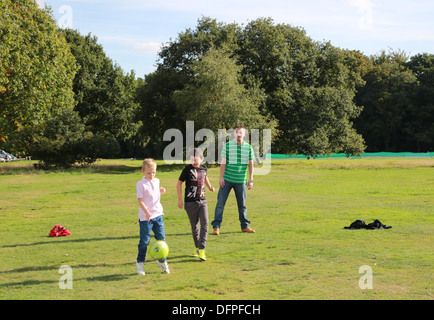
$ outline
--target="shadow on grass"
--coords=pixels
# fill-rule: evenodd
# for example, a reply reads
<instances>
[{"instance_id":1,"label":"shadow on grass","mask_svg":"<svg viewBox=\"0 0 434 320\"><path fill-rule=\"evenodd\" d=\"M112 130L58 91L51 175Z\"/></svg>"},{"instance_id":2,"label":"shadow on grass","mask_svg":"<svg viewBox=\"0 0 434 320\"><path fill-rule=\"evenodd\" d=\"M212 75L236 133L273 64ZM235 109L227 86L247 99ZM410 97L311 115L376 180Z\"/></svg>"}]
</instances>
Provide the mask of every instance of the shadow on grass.
<instances>
[{"instance_id":1,"label":"shadow on grass","mask_svg":"<svg viewBox=\"0 0 434 320\"><path fill-rule=\"evenodd\" d=\"M2 163L0 166L0 175L36 174L41 173L73 173L75 172L111 174L128 174L138 172L141 170L141 161L137 161L137 165L134 163L128 163L128 160L118 160L113 163L98 162L85 166L77 165L67 169L58 168L44 169L46 170L34 167L37 163L34 161L30 162L26 161L11 163ZM157 170L163 172L181 171L185 166L185 164L169 164L161 163L161 160L157 160L158 165ZM218 167L218 164L205 164L209 168Z\"/></svg>"},{"instance_id":2,"label":"shadow on grass","mask_svg":"<svg viewBox=\"0 0 434 320\"><path fill-rule=\"evenodd\" d=\"M78 279L74 277L73 281L101 281L105 282L116 281L120 281L128 278L132 276L136 276L138 274L134 272L135 273L119 274L111 274L100 276L93 277L79 278ZM61 276L61 273L56 280L35 280L29 279L21 281L5 283L1 283L0 287L7 287L26 286L46 284L58 283ZM20 273L44 271L59 270L59 265L51 265L47 266L27 267L3 271L0 272L0 274L15 273ZM104 267L105 268L109 267L130 266L135 269L134 261L133 263L114 264L110 264L102 263L90 265L83 264L77 265L72 266L73 269L92 268Z\"/></svg>"},{"instance_id":3,"label":"shadow on grass","mask_svg":"<svg viewBox=\"0 0 434 320\"><path fill-rule=\"evenodd\" d=\"M117 174L115 173L124 174L131 173L140 172L141 168L141 165L137 166L131 166L119 164L114 165L112 164L95 164L87 168L91 172L100 173ZM165 164L157 163L157 171L162 172L181 172L187 164ZM207 165L208 168L216 167L216 165ZM72 168L68 170L73 170Z\"/></svg>"},{"instance_id":4,"label":"shadow on grass","mask_svg":"<svg viewBox=\"0 0 434 320\"><path fill-rule=\"evenodd\" d=\"M26 267L8 270L4 271L0 271L0 274L14 273L33 272L44 271L55 270L59 270L60 266L58 265L48 265L44 266L38 266ZM99 267L115 267L131 265L132 263L115 264L99 263L97 264L92 264L94 265L86 264L81 264L72 266L73 268L82 269L92 268Z\"/></svg>"},{"instance_id":5,"label":"shadow on grass","mask_svg":"<svg viewBox=\"0 0 434 320\"><path fill-rule=\"evenodd\" d=\"M96 163L91 165L85 166L76 166L71 168L65 169L42 169L34 168L32 164L0 165L0 175L12 175L27 174L50 173L62 173L69 172L67 173L82 172L86 173L117 174L128 174L137 172L139 173L141 169L141 165L136 166L132 165L120 164L112 164ZM185 164L158 164L157 170L162 172L166 172L181 171L185 166Z\"/></svg>"},{"instance_id":6,"label":"shadow on grass","mask_svg":"<svg viewBox=\"0 0 434 320\"><path fill-rule=\"evenodd\" d=\"M127 274L117 274L101 276L97 277L85 278L78 279L74 278L73 282L84 281L100 281L104 282L119 281L127 279L133 276L137 276L137 273L131 273ZM26 287L34 285L48 284L52 284L59 283L59 280L25 280L20 282L16 282L4 283L0 284L0 288L3 287L13 287L22 286Z\"/></svg>"},{"instance_id":7,"label":"shadow on grass","mask_svg":"<svg viewBox=\"0 0 434 320\"><path fill-rule=\"evenodd\" d=\"M104 282L121 281L129 278L133 276L137 276L137 272L130 272L132 273L116 274L107 274L107 275L78 278L73 279L74 282L81 281L93 281ZM39 280L29 279L20 281L5 283L0 283L0 288L5 287L30 286L37 285L58 283L61 276L59 273L59 279L53 280ZM22 273L43 271L58 270L61 268L57 265L46 266L26 267L2 271L0 271L0 274ZM134 261L129 263L115 264L100 263L96 264L80 264L71 266L73 270L77 269L98 268L106 268L115 267L130 266L132 270L135 270L135 266ZM184 263L189 263L202 262L198 259L187 255L179 255L168 259L169 264ZM147 274L159 274L162 272L156 271L146 271ZM147 263L152 263L154 260L147 260Z\"/></svg>"},{"instance_id":8,"label":"shadow on grass","mask_svg":"<svg viewBox=\"0 0 434 320\"><path fill-rule=\"evenodd\" d=\"M47 239L50 239L50 241L41 241L33 243L17 244L12 244L8 245L0 246L0 248L5 248L26 247L33 246L50 244L67 243L79 243L83 242L102 241L113 241L113 240L117 241L122 240L135 239L139 240L139 234L137 231L137 235L131 236L112 237L94 238L72 239L68 237L51 237L47 236ZM170 234L166 233L166 238L173 236L191 236L191 233L184 233ZM154 238L154 235L151 236Z\"/></svg>"},{"instance_id":9,"label":"shadow on grass","mask_svg":"<svg viewBox=\"0 0 434 320\"><path fill-rule=\"evenodd\" d=\"M117 240L122 240L138 238L138 236L133 236L113 237L95 238L75 239L65 238L67 237L52 238L47 236L48 239L51 239L51 241L42 241L33 243L21 244L17 244L7 245L1 246L1 248L5 248L24 247L42 245L48 244L65 243L74 243L85 242L96 241Z\"/></svg>"},{"instance_id":10,"label":"shadow on grass","mask_svg":"<svg viewBox=\"0 0 434 320\"><path fill-rule=\"evenodd\" d=\"M104 282L121 281L129 278L133 276L137 276L137 273L133 273L119 274L112 274L100 276L93 277L79 278L74 278L73 280L74 282L83 281L99 281ZM32 280L28 280L20 281L5 283L0 283L0 287L13 287L22 286L26 287L34 285L48 284L52 284L59 283L58 279L54 280ZM134 267L132 263L127 264ZM58 270L57 266L52 268ZM15 272L24 272L19 270L18 270ZM62 276L59 273L59 278Z\"/></svg>"}]
</instances>

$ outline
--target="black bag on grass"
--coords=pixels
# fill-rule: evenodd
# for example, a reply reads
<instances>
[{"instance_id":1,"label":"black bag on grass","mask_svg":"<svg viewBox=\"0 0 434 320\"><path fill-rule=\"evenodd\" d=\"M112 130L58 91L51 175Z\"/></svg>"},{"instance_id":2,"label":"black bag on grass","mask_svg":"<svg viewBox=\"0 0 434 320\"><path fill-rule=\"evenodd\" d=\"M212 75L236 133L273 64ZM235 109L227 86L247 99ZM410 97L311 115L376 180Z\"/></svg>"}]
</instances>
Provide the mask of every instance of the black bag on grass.
<instances>
[{"instance_id":1,"label":"black bag on grass","mask_svg":"<svg viewBox=\"0 0 434 320\"><path fill-rule=\"evenodd\" d=\"M370 229L368 230L377 229L388 229L392 228L391 226L387 226L383 224L378 220L376 220L373 222L369 224L366 224L365 221L361 220L356 220L348 227L344 227L344 229L351 229L349 230L358 229Z\"/></svg>"}]
</instances>

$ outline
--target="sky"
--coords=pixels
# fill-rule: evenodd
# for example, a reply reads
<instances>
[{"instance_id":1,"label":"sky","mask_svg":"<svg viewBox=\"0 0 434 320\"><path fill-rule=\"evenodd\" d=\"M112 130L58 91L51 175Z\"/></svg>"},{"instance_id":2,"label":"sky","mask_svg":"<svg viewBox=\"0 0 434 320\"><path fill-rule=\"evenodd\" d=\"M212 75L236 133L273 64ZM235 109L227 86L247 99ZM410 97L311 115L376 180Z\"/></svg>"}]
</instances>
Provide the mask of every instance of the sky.
<instances>
[{"instance_id":1,"label":"sky","mask_svg":"<svg viewBox=\"0 0 434 320\"><path fill-rule=\"evenodd\" d=\"M430 0L253 0L90 0L36 0L40 6L49 5L52 9L53 15L60 27L67 27L77 30L83 35L91 34L98 38L98 43L102 45L107 56L120 66L126 74L134 70L137 77L142 77L156 70L156 64L161 46L177 38L178 34L189 28L194 30L201 16L213 18L219 22L243 25L262 17L272 18L275 23L281 23L303 28L308 36L315 41L329 41L333 45L343 49L358 50L366 55L374 55L383 50L403 51L411 56L420 53L434 53L434 1Z\"/></svg>"}]
</instances>

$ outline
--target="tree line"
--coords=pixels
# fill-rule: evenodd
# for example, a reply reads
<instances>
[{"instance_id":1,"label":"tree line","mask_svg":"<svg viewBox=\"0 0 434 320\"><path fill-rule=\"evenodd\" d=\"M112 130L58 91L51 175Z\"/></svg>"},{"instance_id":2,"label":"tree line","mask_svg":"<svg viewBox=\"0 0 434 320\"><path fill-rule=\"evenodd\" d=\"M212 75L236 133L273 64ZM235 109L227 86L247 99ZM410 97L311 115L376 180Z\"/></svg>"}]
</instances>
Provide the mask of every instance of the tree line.
<instances>
[{"instance_id":1,"label":"tree line","mask_svg":"<svg viewBox=\"0 0 434 320\"><path fill-rule=\"evenodd\" d=\"M126 73L107 56L95 36L81 34L75 30L58 28L49 8L39 9L33 0L0 0L0 148L19 155L29 155L42 161L42 165L68 167L75 163L92 163L98 158L162 156L165 144L162 137L167 129L175 128L185 132L185 121L195 121L195 128L228 129L242 123L249 129L272 129L273 153L302 154L310 156L343 152L349 155L359 155L366 151L403 151L424 152L432 150L434 135L434 54L425 53L409 56L403 51L384 51L369 57L358 51L340 49L327 42L317 42L308 37L303 29L286 24L277 24L270 18L261 18L242 25L235 23L223 23L207 17L200 18L195 29L186 29L164 45L158 54L157 70L140 78L133 71Z\"/></svg>"}]
</instances>

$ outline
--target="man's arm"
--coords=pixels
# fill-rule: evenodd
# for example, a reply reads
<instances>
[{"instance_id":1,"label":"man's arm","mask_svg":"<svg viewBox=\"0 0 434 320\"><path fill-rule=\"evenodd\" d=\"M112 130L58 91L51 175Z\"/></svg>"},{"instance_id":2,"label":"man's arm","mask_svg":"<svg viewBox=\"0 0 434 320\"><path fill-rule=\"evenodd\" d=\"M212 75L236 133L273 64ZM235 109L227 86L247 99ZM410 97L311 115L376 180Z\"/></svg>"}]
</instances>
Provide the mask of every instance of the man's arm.
<instances>
[{"instance_id":1,"label":"man's arm","mask_svg":"<svg viewBox=\"0 0 434 320\"><path fill-rule=\"evenodd\" d=\"M220 174L219 183L220 187L224 187L225 182L224 181L224 174L226 166L226 158L222 158L221 160L220 169Z\"/></svg>"},{"instance_id":2,"label":"man's arm","mask_svg":"<svg viewBox=\"0 0 434 320\"><path fill-rule=\"evenodd\" d=\"M253 160L249 160L248 164L249 174L249 178L248 182L247 187L249 190L253 187L253 181L254 167Z\"/></svg>"}]
</instances>

